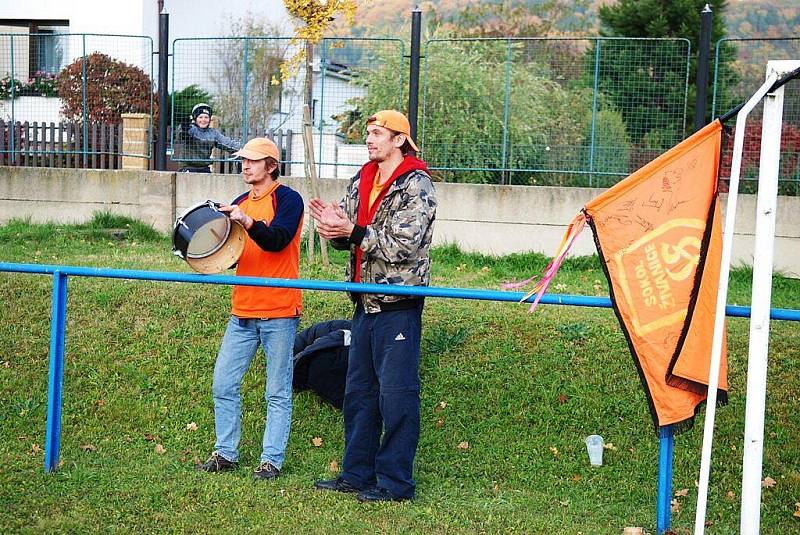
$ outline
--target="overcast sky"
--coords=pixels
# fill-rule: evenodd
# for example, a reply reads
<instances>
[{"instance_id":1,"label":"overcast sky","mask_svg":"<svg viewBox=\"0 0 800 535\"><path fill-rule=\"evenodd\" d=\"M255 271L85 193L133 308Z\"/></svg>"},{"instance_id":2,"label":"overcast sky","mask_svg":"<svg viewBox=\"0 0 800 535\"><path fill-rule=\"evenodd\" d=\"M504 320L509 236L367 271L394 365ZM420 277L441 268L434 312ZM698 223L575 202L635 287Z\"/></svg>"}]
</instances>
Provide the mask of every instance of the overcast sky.
<instances>
[{"instance_id":1,"label":"overcast sky","mask_svg":"<svg viewBox=\"0 0 800 535\"><path fill-rule=\"evenodd\" d=\"M290 36L293 32L286 10L281 0L165 0L164 12L170 14L169 27L170 41L177 38L198 37L216 37L229 35L229 30L226 23L232 19L237 19L247 16L269 21L283 27L282 36Z\"/></svg>"}]
</instances>

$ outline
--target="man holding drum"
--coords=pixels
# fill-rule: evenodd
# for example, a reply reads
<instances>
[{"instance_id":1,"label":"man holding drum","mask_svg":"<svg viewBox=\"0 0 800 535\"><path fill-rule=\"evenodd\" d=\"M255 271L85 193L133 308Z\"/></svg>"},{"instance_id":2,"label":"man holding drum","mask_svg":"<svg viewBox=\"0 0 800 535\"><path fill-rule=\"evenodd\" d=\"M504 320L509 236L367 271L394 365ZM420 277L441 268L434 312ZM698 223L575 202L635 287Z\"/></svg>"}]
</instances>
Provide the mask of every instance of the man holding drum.
<instances>
[{"instance_id":1,"label":"man holding drum","mask_svg":"<svg viewBox=\"0 0 800 535\"><path fill-rule=\"evenodd\" d=\"M420 389L419 374L422 298L376 294L351 294L356 306L351 326L351 340L343 410L345 430L345 447L342 473L337 479L316 481L315 488L356 493L360 502L400 501L415 498L413 464L420 432ZM418 150L411 137L408 119L399 111L383 110L368 118L366 143L370 159L351 181L341 204L313 199L309 202L310 214L318 223L318 233L336 248L352 251L348 279L354 282L416 286L428 286L430 277L430 249L436 209L435 191L425 163L409 153Z\"/></svg>"},{"instance_id":2,"label":"man holding drum","mask_svg":"<svg viewBox=\"0 0 800 535\"><path fill-rule=\"evenodd\" d=\"M254 479L273 479L279 475L283 463L290 430L292 406L293 344L302 309L302 298L300 289L241 286L234 286L232 296L232 310L214 369L213 388L216 436L215 450L206 462L195 467L198 471L219 472L238 469L241 422L240 384L260 344L263 349L266 362L266 383L267 421L263 436L260 462L253 475ZM304 209L302 197L294 190L278 182L280 156L277 146L268 138L253 138L233 156L242 157L243 181L251 187L230 205L219 208L245 228L248 236L236 270L237 276L277 278L299 278L300 240Z\"/></svg>"}]
</instances>

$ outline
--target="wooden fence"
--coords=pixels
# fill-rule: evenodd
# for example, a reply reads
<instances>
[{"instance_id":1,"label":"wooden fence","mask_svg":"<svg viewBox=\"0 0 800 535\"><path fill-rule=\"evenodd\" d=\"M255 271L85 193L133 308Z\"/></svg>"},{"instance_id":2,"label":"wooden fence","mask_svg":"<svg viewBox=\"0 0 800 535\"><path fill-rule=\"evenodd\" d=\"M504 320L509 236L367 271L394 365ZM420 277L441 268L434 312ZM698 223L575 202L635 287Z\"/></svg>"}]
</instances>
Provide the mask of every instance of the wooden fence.
<instances>
[{"instance_id":1,"label":"wooden fence","mask_svg":"<svg viewBox=\"0 0 800 535\"><path fill-rule=\"evenodd\" d=\"M121 169L122 152L123 124L105 124L95 123L87 125L85 137L82 123L7 122L0 120L0 165L13 166L69 168ZM289 162L292 158L292 131L275 130L253 127L246 131L240 127L220 129L223 134L242 143L254 137L267 137L273 140L281 151L283 161ZM214 173L235 174L240 173L240 166L227 151L215 149L212 154L212 169ZM177 170L182 166L181 162L173 158L178 152L169 151L172 155L167 158L168 170ZM149 168L154 169L154 158L149 158ZM170 129L166 139L172 139ZM150 154L154 154L155 146L154 142Z\"/></svg>"},{"instance_id":2,"label":"wooden fence","mask_svg":"<svg viewBox=\"0 0 800 535\"><path fill-rule=\"evenodd\" d=\"M96 123L87 125L85 137L82 123L52 123L24 122L8 123L0 120L0 165L42 167L119 169L121 165L122 139L122 125Z\"/></svg>"}]
</instances>

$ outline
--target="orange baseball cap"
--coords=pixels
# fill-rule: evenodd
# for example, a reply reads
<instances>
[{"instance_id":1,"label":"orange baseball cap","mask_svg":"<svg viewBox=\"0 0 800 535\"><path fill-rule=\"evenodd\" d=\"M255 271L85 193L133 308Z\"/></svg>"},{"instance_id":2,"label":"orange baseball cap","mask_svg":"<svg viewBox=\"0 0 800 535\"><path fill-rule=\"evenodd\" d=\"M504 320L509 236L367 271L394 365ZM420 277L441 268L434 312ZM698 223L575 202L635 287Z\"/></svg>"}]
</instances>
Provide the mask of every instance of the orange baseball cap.
<instances>
[{"instance_id":1,"label":"orange baseball cap","mask_svg":"<svg viewBox=\"0 0 800 535\"><path fill-rule=\"evenodd\" d=\"M239 151L233 153L233 156L244 158L251 160L259 160L270 157L280 162L280 153L275 143L270 139L262 137L250 139Z\"/></svg>"},{"instance_id":2,"label":"orange baseball cap","mask_svg":"<svg viewBox=\"0 0 800 535\"><path fill-rule=\"evenodd\" d=\"M410 124L406 116L401 112L394 110L382 110L374 114L367 119L367 125L374 125L384 127L395 132L404 134L408 141L414 151L419 152L418 148L411 136L410 131Z\"/></svg>"}]
</instances>

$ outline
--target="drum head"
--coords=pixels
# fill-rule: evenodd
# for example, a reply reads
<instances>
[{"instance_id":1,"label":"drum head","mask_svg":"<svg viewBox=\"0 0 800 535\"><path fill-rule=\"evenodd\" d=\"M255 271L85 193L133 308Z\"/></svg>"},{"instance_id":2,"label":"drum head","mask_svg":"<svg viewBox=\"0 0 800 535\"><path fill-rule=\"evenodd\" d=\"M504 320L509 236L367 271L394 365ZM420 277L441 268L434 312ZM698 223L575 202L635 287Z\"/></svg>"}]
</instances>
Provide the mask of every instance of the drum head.
<instances>
[{"instance_id":1,"label":"drum head","mask_svg":"<svg viewBox=\"0 0 800 535\"><path fill-rule=\"evenodd\" d=\"M218 273L235 265L243 250L246 238L246 232L239 222L231 221L227 214L218 210L219 204L212 201L205 201L189 208L176 221L173 233L173 253L186 261L194 270L205 274Z\"/></svg>"}]
</instances>

